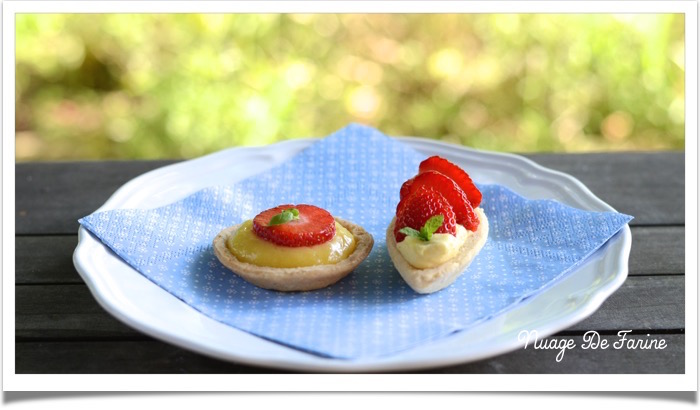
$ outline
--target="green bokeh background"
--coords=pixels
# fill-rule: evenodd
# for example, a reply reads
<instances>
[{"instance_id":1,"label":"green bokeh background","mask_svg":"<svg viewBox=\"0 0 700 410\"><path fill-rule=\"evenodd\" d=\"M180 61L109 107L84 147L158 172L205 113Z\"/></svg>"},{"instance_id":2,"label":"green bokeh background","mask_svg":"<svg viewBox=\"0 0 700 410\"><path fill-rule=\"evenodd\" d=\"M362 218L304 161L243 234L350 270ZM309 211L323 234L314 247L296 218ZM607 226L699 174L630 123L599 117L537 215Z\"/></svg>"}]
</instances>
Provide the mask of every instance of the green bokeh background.
<instances>
[{"instance_id":1,"label":"green bokeh background","mask_svg":"<svg viewBox=\"0 0 700 410\"><path fill-rule=\"evenodd\" d=\"M16 16L16 160L191 158L233 146L268 144L285 139L324 136L352 122L366 123L390 135L421 136L483 149L518 152L562 152L684 149L684 16L667 14L582 15L566 14L388 15L384 14L236 15L214 14L25 14Z\"/></svg>"}]
</instances>

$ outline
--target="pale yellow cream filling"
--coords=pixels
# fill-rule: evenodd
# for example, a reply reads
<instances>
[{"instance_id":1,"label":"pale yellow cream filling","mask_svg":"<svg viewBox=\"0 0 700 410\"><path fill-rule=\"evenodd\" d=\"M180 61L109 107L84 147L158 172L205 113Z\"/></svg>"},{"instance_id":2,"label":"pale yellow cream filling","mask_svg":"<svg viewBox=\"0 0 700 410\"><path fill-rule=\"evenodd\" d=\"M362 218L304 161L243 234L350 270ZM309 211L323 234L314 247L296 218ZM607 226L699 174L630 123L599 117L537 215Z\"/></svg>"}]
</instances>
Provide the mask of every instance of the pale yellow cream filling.
<instances>
[{"instance_id":1,"label":"pale yellow cream filling","mask_svg":"<svg viewBox=\"0 0 700 410\"><path fill-rule=\"evenodd\" d=\"M336 221L336 234L332 239L319 245L304 247L287 247L278 245L260 238L253 232L253 222L250 220L243 223L235 233L228 238L226 245L230 252L241 261L260 266L283 268L292 268L319 265L335 264L345 259L354 252L357 245L354 235Z\"/></svg>"},{"instance_id":2,"label":"pale yellow cream filling","mask_svg":"<svg viewBox=\"0 0 700 410\"><path fill-rule=\"evenodd\" d=\"M406 261L415 268L422 269L433 268L457 256L458 251L465 242L469 235L473 235L473 232L467 230L461 225L457 224L456 229L456 236L449 234L433 234L429 241L423 241L416 237L406 235L405 239L397 244L397 248Z\"/></svg>"}]
</instances>

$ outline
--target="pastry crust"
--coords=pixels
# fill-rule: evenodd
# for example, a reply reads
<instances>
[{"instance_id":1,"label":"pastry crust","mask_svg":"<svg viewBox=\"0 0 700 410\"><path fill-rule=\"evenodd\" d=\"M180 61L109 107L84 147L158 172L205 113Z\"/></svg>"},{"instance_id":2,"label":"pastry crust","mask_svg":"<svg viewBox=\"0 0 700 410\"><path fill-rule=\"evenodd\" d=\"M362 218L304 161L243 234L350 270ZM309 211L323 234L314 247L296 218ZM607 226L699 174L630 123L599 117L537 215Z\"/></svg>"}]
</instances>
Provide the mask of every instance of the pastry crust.
<instances>
[{"instance_id":1,"label":"pastry crust","mask_svg":"<svg viewBox=\"0 0 700 410\"><path fill-rule=\"evenodd\" d=\"M386 241L389 254L397 270L410 287L419 293L423 294L436 292L450 285L460 276L483 247L487 239L489 228L488 218L480 207L474 210L478 216L480 223L476 232L468 237L464 244L460 247L457 256L435 267L426 269L418 269L409 264L397 249L394 233L395 216L388 227L386 233Z\"/></svg>"},{"instance_id":2,"label":"pastry crust","mask_svg":"<svg viewBox=\"0 0 700 410\"><path fill-rule=\"evenodd\" d=\"M228 249L226 245L227 240L238 228L241 224L235 225L222 230L216 237L213 242L214 251L217 257L222 264L247 281L261 288L283 291L303 291L319 289L331 285L346 276L352 271L369 255L374 243L373 237L360 226L335 216L335 220L353 234L357 243L355 250L345 259L335 264L308 266L310 267L285 268L267 267L255 265L238 260Z\"/></svg>"}]
</instances>

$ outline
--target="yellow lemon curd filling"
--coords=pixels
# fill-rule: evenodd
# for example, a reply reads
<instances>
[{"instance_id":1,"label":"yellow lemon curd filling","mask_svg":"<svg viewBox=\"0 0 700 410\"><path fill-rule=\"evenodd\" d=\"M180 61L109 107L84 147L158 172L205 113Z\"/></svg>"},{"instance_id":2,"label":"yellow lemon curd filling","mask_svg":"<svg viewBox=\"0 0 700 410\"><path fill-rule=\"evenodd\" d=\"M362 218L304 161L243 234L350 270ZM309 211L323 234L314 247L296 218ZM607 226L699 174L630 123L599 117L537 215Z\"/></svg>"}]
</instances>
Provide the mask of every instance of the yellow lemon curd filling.
<instances>
[{"instance_id":1,"label":"yellow lemon curd filling","mask_svg":"<svg viewBox=\"0 0 700 410\"><path fill-rule=\"evenodd\" d=\"M409 264L418 269L425 269L437 266L455 257L459 249L465 242L468 236L474 234L457 223L456 230L456 236L449 234L433 234L429 241L425 241L413 236L406 236L405 239L397 244L397 248L401 254Z\"/></svg>"},{"instance_id":2,"label":"yellow lemon curd filling","mask_svg":"<svg viewBox=\"0 0 700 410\"><path fill-rule=\"evenodd\" d=\"M336 234L332 239L324 243L312 246L302 247L291 247L281 246L265 240L257 236L253 230L253 220L248 220L242 224L236 232L228 238L226 245L230 252L241 261L259 266L264 266L282 268L292 268L319 265L335 264L345 259L354 252L357 245L354 235L336 221Z\"/></svg>"}]
</instances>

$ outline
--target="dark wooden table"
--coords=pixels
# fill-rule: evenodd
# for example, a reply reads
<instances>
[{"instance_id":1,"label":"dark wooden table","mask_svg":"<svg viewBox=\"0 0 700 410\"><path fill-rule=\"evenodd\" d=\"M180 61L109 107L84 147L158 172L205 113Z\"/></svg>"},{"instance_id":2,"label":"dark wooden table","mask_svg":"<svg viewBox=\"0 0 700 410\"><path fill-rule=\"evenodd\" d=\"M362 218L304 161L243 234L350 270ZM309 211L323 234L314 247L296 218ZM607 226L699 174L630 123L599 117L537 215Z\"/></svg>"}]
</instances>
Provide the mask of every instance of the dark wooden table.
<instances>
[{"instance_id":1,"label":"dark wooden table","mask_svg":"<svg viewBox=\"0 0 700 410\"><path fill-rule=\"evenodd\" d=\"M112 161L108 162L22 163L16 165L16 302L16 373L277 373L282 371L220 361L161 342L132 329L105 312L93 298L72 264L72 254L77 244L78 219L100 207L116 189L133 177L175 161ZM573 339L579 347L584 333L592 329L613 343L619 330L632 330L632 334L666 341L667 347L662 350L619 349L595 350L574 349L567 352L563 361L555 362L556 351L525 349L481 361L427 370L427 373L685 373L684 178L684 153L557 154L526 155L544 166L568 173L578 178L597 195L619 211L635 216L631 224L633 242L627 281L592 316L553 337L560 339Z\"/></svg>"}]
</instances>

